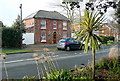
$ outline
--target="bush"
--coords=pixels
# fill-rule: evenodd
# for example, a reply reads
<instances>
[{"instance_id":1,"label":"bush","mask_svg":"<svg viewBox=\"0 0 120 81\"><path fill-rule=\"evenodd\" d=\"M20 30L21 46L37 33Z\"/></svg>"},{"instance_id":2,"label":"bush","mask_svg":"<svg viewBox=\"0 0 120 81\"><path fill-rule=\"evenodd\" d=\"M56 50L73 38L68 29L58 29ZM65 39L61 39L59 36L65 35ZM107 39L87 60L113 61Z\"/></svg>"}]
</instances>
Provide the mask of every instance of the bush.
<instances>
[{"instance_id":1,"label":"bush","mask_svg":"<svg viewBox=\"0 0 120 81\"><path fill-rule=\"evenodd\" d=\"M115 79L120 78L119 76L120 74L119 70L120 72L120 64L118 59L113 59L106 57L107 58L104 57L100 59L99 63L97 63L95 67L96 69L96 77L101 78L117 78ZM115 81L117 81L116 79Z\"/></svg>"},{"instance_id":2,"label":"bush","mask_svg":"<svg viewBox=\"0 0 120 81\"><path fill-rule=\"evenodd\" d=\"M114 37L112 36L99 36L102 38L102 42L103 44L107 44L107 41L114 41Z\"/></svg>"},{"instance_id":3,"label":"bush","mask_svg":"<svg viewBox=\"0 0 120 81\"><path fill-rule=\"evenodd\" d=\"M21 30L17 30L13 28L3 28L2 31L2 47L8 48L12 48L21 47L22 45L22 34Z\"/></svg>"}]
</instances>

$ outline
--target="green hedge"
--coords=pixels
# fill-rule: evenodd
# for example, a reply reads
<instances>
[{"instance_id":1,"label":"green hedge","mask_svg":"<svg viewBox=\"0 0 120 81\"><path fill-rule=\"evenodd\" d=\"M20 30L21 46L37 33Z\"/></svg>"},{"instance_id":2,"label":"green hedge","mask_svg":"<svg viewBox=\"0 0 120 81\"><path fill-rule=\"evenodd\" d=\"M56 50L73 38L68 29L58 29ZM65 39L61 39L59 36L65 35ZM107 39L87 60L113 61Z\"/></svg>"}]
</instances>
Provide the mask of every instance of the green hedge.
<instances>
[{"instance_id":1,"label":"green hedge","mask_svg":"<svg viewBox=\"0 0 120 81\"><path fill-rule=\"evenodd\" d=\"M17 30L13 28L2 28L2 47L9 48L18 48L22 46L22 34L21 30Z\"/></svg>"},{"instance_id":2,"label":"green hedge","mask_svg":"<svg viewBox=\"0 0 120 81\"><path fill-rule=\"evenodd\" d=\"M103 44L107 44L107 41L114 41L114 37L112 36L99 36L101 37L103 41L102 42Z\"/></svg>"}]
</instances>

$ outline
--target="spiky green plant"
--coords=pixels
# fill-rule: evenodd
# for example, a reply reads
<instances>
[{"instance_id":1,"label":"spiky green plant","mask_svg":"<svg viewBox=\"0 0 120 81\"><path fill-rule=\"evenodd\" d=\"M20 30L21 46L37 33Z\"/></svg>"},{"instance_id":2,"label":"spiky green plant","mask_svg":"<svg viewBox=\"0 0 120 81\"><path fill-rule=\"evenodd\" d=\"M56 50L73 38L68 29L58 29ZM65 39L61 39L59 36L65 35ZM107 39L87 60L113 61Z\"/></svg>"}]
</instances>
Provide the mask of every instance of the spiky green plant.
<instances>
[{"instance_id":1,"label":"spiky green plant","mask_svg":"<svg viewBox=\"0 0 120 81\"><path fill-rule=\"evenodd\" d=\"M93 72L93 76L92 76L94 80L95 76L95 54L97 49L98 51L99 47L99 43L102 42L101 38L95 34L93 32L99 29L100 26L101 28L102 23L104 20L104 16L96 12L96 13L89 11L85 10L87 11L84 11L84 16L82 20L82 21L79 22L79 24L84 28L75 34L77 35L79 40L82 40L82 42L85 42L84 48L84 52L87 53L88 53L89 47L92 49L92 58Z\"/></svg>"}]
</instances>

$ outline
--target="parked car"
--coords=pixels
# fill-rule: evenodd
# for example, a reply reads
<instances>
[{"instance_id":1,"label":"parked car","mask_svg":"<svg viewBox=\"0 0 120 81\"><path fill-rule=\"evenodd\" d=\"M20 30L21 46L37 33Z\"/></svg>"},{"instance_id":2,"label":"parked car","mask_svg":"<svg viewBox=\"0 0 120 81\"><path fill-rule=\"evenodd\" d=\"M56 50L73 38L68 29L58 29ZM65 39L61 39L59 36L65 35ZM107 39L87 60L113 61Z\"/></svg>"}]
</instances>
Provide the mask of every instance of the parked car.
<instances>
[{"instance_id":1,"label":"parked car","mask_svg":"<svg viewBox=\"0 0 120 81\"><path fill-rule=\"evenodd\" d=\"M62 38L62 40L61 38L57 44L57 48L58 50L63 49L68 51L74 49L82 49L82 43L80 41L76 40L73 38Z\"/></svg>"}]
</instances>

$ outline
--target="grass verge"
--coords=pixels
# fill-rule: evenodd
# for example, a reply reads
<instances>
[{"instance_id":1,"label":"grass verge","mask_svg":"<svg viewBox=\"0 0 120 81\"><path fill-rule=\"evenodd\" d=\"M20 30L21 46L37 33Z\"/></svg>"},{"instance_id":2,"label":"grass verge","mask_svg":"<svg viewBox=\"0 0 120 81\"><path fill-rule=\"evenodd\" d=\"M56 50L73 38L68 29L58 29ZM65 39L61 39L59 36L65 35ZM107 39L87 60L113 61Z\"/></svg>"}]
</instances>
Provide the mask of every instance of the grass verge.
<instances>
[{"instance_id":1,"label":"grass verge","mask_svg":"<svg viewBox=\"0 0 120 81\"><path fill-rule=\"evenodd\" d=\"M17 53L20 52L18 53L23 52L32 52L32 50L1 50L0 53Z\"/></svg>"}]
</instances>

